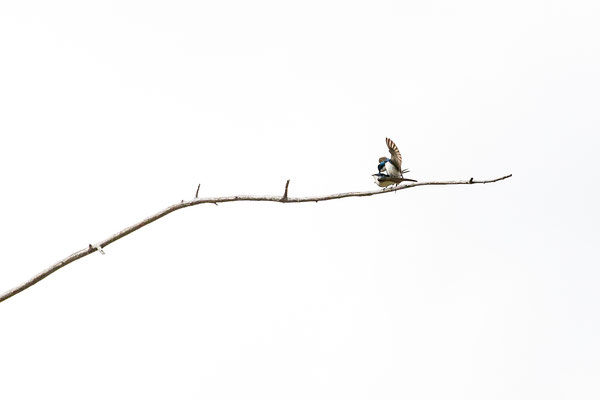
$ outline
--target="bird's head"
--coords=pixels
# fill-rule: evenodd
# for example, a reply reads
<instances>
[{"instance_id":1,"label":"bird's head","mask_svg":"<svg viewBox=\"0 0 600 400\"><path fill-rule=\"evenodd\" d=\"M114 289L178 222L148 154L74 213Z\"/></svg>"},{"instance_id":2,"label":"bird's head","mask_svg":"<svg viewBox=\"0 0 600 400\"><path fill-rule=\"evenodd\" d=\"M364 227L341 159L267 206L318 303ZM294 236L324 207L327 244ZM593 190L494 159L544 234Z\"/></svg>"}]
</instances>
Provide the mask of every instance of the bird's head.
<instances>
[{"instance_id":1,"label":"bird's head","mask_svg":"<svg viewBox=\"0 0 600 400\"><path fill-rule=\"evenodd\" d=\"M380 158L379 159L378 170L381 172L384 167L386 162L390 160L388 159L390 158L382 157Z\"/></svg>"}]
</instances>

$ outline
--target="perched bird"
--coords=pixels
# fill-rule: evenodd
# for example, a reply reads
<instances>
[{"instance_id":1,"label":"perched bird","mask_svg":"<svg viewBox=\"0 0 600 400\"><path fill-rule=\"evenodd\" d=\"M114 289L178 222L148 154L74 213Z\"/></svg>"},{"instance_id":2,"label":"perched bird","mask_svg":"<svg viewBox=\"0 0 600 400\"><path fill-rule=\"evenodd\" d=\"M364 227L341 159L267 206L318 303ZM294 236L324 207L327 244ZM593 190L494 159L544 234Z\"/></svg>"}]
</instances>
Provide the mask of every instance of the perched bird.
<instances>
[{"instance_id":1,"label":"perched bird","mask_svg":"<svg viewBox=\"0 0 600 400\"><path fill-rule=\"evenodd\" d=\"M404 178L392 177L386 174L380 173L379 173L371 175L375 178L375 183L379 186L385 188L392 185L397 185L405 181L413 182L417 182L416 180Z\"/></svg>"},{"instance_id":2,"label":"perched bird","mask_svg":"<svg viewBox=\"0 0 600 400\"><path fill-rule=\"evenodd\" d=\"M404 181L417 182L416 180L404 178L402 174L410 171L407 169L402 170L402 157L395 143L390 139L386 137L386 143L390 152L391 158L383 157L379 158L378 173L373 175L376 184L384 189L388 186L397 185Z\"/></svg>"},{"instance_id":3,"label":"perched bird","mask_svg":"<svg viewBox=\"0 0 600 400\"><path fill-rule=\"evenodd\" d=\"M402 170L402 157L395 143L390 139L386 137L386 143L390 152L391 158L383 157L379 158L379 162L378 167L379 173L383 173L393 177L403 178L403 173L410 171L408 170Z\"/></svg>"}]
</instances>

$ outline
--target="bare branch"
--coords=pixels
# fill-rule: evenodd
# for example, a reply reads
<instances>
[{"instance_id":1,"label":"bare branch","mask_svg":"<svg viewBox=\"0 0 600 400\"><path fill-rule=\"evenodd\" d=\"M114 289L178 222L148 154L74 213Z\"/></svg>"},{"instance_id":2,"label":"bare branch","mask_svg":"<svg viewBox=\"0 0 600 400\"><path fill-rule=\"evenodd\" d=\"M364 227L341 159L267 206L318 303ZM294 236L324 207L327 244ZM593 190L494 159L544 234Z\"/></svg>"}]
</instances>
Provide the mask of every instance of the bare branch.
<instances>
[{"instance_id":1,"label":"bare branch","mask_svg":"<svg viewBox=\"0 0 600 400\"><path fill-rule=\"evenodd\" d=\"M197 191L196 189L195 197L193 198L198 198L198 196L201 184L198 184Z\"/></svg>"},{"instance_id":2,"label":"bare branch","mask_svg":"<svg viewBox=\"0 0 600 400\"><path fill-rule=\"evenodd\" d=\"M98 250L103 253L102 248L177 210L196 205L208 203L214 204L238 201L263 201L293 203L315 202L352 197L364 197L399 191L419 186L438 185L486 184L500 181L511 177L511 174L496 179L480 181L472 179L461 181L421 182L412 183L385 190L377 190L362 192L350 192L311 197L287 197L289 181L287 181L283 197L275 196L264 196L246 195L210 198L198 198L174 204L147 218L118 232L104 240L76 252L52 265L25 282L7 291L0 296L0 303L28 288L65 266Z\"/></svg>"}]
</instances>

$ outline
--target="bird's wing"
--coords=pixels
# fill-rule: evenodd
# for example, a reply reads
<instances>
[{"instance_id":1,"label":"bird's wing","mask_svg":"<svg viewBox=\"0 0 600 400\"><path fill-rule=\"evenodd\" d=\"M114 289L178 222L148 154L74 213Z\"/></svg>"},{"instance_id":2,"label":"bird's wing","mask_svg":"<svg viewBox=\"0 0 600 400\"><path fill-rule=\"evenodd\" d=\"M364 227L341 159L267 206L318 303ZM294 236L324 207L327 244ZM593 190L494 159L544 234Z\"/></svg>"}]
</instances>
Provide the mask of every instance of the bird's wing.
<instances>
[{"instance_id":1,"label":"bird's wing","mask_svg":"<svg viewBox=\"0 0 600 400\"><path fill-rule=\"evenodd\" d=\"M386 139L386 143L388 147L389 151L391 155L391 160L390 160L398 170L399 171L401 171L402 157L396 145L391 139L387 138Z\"/></svg>"}]
</instances>

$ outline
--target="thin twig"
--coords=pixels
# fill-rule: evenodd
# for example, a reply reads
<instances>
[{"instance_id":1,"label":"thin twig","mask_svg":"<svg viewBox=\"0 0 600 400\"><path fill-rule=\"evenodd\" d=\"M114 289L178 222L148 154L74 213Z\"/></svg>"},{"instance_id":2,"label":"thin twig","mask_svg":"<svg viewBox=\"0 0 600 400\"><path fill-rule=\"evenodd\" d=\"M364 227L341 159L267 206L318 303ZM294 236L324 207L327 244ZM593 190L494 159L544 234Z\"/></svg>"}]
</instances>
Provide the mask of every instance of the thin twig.
<instances>
[{"instance_id":1,"label":"thin twig","mask_svg":"<svg viewBox=\"0 0 600 400\"><path fill-rule=\"evenodd\" d=\"M279 200L282 202L287 202L288 198L288 189L290 181L289 179L288 179L285 186L285 190L283 195L281 199Z\"/></svg>"},{"instance_id":2,"label":"thin twig","mask_svg":"<svg viewBox=\"0 0 600 400\"><path fill-rule=\"evenodd\" d=\"M399 191L419 186L438 185L486 184L500 181L511 177L512 174L491 180L478 181L473 179L461 181L419 182L399 186L390 190L377 190L362 192L352 192L310 197L287 197L288 179L283 198L278 196L262 196L248 195L208 198L198 198L174 204L155 214L143 220L120 231L95 245L91 245L74 253L52 265L25 282L7 291L0 296L0 303L30 287L66 265L95 252L161 218L177 210L196 205L208 203L214 204L238 201L263 201L293 203L315 202L352 197L364 197Z\"/></svg>"},{"instance_id":3,"label":"thin twig","mask_svg":"<svg viewBox=\"0 0 600 400\"><path fill-rule=\"evenodd\" d=\"M198 184L197 191L196 189L195 197L193 198L198 198L198 196L201 184Z\"/></svg>"}]
</instances>

